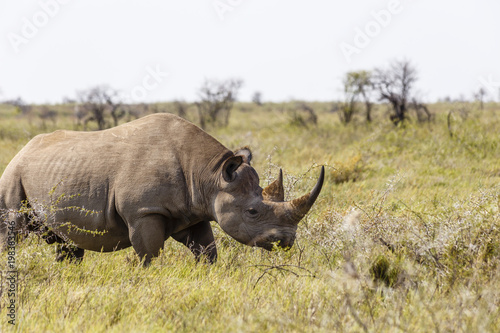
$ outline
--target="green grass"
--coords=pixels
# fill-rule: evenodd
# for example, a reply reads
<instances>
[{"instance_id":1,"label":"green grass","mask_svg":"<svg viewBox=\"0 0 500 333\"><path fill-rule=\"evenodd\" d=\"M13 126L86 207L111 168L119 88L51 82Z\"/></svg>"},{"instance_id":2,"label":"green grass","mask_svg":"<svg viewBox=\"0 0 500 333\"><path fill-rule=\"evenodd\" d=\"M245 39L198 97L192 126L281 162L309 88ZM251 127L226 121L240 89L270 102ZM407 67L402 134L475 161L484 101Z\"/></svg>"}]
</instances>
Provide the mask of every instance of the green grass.
<instances>
[{"instance_id":1,"label":"green grass","mask_svg":"<svg viewBox=\"0 0 500 333\"><path fill-rule=\"evenodd\" d=\"M254 166L260 174L262 186L276 178L280 167L284 172L287 199L309 191L319 175L319 165L327 165L326 182L317 203L299 226L296 245L289 251L268 252L239 244L213 224L220 258L215 265L198 264L184 246L172 240L166 241L164 251L148 269L141 268L133 249L104 254L87 251L81 265L54 262L55 249L32 235L18 246L16 258L19 270L17 325L13 327L7 323L7 293L1 295L0 330L27 332L143 332L147 331L204 332L399 332L498 332L500 326L500 105L489 104L484 111L473 109L466 118L453 114L450 134L447 122L448 104L436 104L429 107L436 115L432 123L412 123L396 128L388 120L381 105L376 112L378 118L371 124L365 124L360 118L348 126L341 125L327 103L315 103L319 125L298 126L293 124L289 104L267 104L260 108L238 103L227 128L213 129L209 132L231 149L249 144L254 154ZM74 128L71 116L60 116L55 124L43 124L35 115L29 119L16 115L4 105L0 112L0 171L33 135L58 128ZM6 271L6 254L1 254L0 269Z\"/></svg>"}]
</instances>

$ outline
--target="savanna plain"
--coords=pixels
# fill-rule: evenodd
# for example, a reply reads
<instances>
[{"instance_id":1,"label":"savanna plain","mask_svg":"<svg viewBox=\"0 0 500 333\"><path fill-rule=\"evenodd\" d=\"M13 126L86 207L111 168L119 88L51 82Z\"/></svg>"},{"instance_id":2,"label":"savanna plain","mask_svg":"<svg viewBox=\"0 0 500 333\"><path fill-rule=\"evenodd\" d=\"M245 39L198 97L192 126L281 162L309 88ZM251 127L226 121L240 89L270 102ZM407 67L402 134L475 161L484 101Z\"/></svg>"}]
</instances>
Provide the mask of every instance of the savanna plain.
<instances>
[{"instance_id":1,"label":"savanna plain","mask_svg":"<svg viewBox=\"0 0 500 333\"><path fill-rule=\"evenodd\" d=\"M17 282L16 325L9 324L5 275L8 270L6 253L0 254L3 292L0 298L0 331L37 332L411 332L499 332L500 325L500 105L488 102L482 110L473 102L458 107L450 103L431 103L432 121L421 123L412 119L396 126L389 120L385 105L377 105L372 123L366 123L361 115L349 124L343 125L329 103L311 103L317 115L317 125L310 122L290 104L263 104L237 103L232 111L228 126L208 128L208 132L230 149L248 145L253 151L253 164L260 176L261 186L265 186L275 179L282 167L287 199L307 192L315 185L322 164L327 168L322 192L309 214L299 224L296 243L289 251L277 249L271 252L238 244L213 223L219 257L216 264L197 263L189 250L172 239L167 240L163 251L150 267L143 269L132 248L111 253L86 252L81 264L55 261L55 248L32 234L16 247ZM0 109L0 173L23 146L35 135L61 128L82 130L73 120L71 106L59 105L57 117L47 121L36 116L36 108L31 115L20 115L12 106L2 105Z\"/></svg>"}]
</instances>

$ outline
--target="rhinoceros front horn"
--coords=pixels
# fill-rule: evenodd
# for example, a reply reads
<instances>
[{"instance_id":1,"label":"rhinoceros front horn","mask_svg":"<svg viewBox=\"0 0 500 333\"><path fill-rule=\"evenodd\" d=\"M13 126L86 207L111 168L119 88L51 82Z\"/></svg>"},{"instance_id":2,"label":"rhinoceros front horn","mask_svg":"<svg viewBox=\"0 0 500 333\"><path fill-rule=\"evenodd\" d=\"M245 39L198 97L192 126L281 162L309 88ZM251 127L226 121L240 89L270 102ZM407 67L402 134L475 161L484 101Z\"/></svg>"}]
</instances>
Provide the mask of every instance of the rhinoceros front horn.
<instances>
[{"instance_id":1,"label":"rhinoceros front horn","mask_svg":"<svg viewBox=\"0 0 500 333\"><path fill-rule=\"evenodd\" d=\"M305 216L312 206L317 198L322 188L324 180L324 166L322 166L320 175L318 180L315 186L311 192L301 197L285 203L287 206L285 210L292 223L298 224L301 219Z\"/></svg>"}]
</instances>

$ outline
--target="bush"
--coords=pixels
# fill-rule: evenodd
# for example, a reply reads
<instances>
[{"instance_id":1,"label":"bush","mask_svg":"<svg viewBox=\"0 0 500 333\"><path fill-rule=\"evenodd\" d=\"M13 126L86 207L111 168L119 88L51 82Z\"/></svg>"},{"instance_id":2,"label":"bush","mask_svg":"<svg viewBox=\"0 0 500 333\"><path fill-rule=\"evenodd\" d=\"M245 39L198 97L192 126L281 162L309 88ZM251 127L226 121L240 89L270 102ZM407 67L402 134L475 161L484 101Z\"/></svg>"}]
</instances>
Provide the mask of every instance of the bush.
<instances>
[{"instance_id":1,"label":"bush","mask_svg":"<svg viewBox=\"0 0 500 333\"><path fill-rule=\"evenodd\" d=\"M359 154L353 156L344 162L334 162L329 175L329 179L335 183L335 184L339 184L351 181L355 182L359 179L363 170L363 165L362 156Z\"/></svg>"}]
</instances>

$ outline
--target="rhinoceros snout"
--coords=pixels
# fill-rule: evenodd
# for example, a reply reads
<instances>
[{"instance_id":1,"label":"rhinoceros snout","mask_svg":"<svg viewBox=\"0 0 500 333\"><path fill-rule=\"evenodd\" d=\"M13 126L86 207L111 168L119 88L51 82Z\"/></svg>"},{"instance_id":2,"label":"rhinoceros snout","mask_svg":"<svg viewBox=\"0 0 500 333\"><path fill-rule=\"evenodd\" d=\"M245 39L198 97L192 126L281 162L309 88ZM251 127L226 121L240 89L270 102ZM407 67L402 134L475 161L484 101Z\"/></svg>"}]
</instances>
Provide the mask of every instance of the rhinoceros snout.
<instances>
[{"instance_id":1,"label":"rhinoceros snout","mask_svg":"<svg viewBox=\"0 0 500 333\"><path fill-rule=\"evenodd\" d=\"M287 235L289 236L281 235L272 235L254 243L256 246L261 247L269 251L273 250L276 247L288 250L289 249L293 246L295 239L295 235Z\"/></svg>"}]
</instances>

